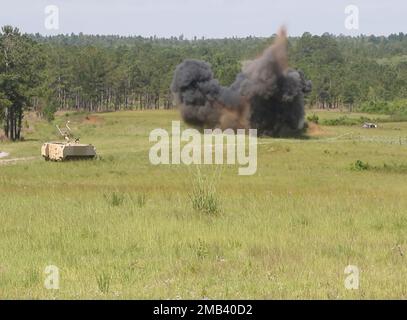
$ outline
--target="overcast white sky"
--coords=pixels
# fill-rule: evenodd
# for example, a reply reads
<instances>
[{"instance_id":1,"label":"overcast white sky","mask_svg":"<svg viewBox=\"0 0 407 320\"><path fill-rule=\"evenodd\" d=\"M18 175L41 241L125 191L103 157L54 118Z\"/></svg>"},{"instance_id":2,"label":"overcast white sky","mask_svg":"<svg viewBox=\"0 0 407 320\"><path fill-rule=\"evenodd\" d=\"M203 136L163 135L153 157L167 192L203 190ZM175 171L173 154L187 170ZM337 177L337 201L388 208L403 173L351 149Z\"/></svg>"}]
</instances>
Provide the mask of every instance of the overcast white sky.
<instances>
[{"instance_id":1,"label":"overcast white sky","mask_svg":"<svg viewBox=\"0 0 407 320\"><path fill-rule=\"evenodd\" d=\"M184 34L187 38L198 37L225 37L254 35L259 36L270 36L283 24L287 26L290 35L300 35L306 31L316 34L329 33L354 35L362 33L366 34L387 35L391 33L407 32L407 0L296 0L209 0L203 1L191 0L44 0L0 0L0 25L10 24L19 27L22 32L47 34L68 33L136 35L149 36L156 35L160 37L178 36ZM359 31L347 30L344 25L345 17L345 7L350 4L357 5L359 9ZM59 31L47 30L44 25L45 14L44 10L47 5L57 5L59 9Z\"/></svg>"}]
</instances>

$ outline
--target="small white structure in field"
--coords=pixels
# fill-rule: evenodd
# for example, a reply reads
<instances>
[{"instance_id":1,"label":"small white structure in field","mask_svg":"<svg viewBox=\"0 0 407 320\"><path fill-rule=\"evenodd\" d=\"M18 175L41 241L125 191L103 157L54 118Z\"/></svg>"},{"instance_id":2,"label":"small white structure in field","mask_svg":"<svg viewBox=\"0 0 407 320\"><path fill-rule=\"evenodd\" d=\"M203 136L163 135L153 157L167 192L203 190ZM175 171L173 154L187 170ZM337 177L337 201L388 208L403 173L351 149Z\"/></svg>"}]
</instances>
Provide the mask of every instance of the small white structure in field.
<instances>
[{"instance_id":1,"label":"small white structure in field","mask_svg":"<svg viewBox=\"0 0 407 320\"><path fill-rule=\"evenodd\" d=\"M3 158L9 156L9 153L0 151L0 158Z\"/></svg>"},{"instance_id":2,"label":"small white structure in field","mask_svg":"<svg viewBox=\"0 0 407 320\"><path fill-rule=\"evenodd\" d=\"M365 128L376 128L378 127L377 124L371 123L364 123L362 127Z\"/></svg>"}]
</instances>

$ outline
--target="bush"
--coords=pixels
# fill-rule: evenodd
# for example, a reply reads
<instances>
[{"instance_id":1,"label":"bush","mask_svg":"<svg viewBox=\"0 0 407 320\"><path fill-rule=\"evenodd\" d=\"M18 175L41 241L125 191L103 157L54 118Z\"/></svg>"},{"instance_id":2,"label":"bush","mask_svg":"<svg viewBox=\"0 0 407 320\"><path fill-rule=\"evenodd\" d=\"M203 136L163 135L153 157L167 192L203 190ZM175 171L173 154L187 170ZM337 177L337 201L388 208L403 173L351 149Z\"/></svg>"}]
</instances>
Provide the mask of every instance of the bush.
<instances>
[{"instance_id":1,"label":"bush","mask_svg":"<svg viewBox=\"0 0 407 320\"><path fill-rule=\"evenodd\" d=\"M362 124L366 122L375 122L375 120L362 116L358 118L350 118L347 116L342 116L340 117L335 119L331 119L323 120L322 123L323 125L332 126L340 126L338 125L347 126L358 125Z\"/></svg>"},{"instance_id":2,"label":"bush","mask_svg":"<svg viewBox=\"0 0 407 320\"><path fill-rule=\"evenodd\" d=\"M360 160L357 160L356 162L351 165L351 169L357 171L364 171L369 169L370 167L370 165L369 164L364 162Z\"/></svg>"},{"instance_id":3,"label":"bush","mask_svg":"<svg viewBox=\"0 0 407 320\"><path fill-rule=\"evenodd\" d=\"M319 117L315 114L313 114L309 116L308 115L307 120L310 122L314 122L312 123L318 124L319 122Z\"/></svg>"}]
</instances>

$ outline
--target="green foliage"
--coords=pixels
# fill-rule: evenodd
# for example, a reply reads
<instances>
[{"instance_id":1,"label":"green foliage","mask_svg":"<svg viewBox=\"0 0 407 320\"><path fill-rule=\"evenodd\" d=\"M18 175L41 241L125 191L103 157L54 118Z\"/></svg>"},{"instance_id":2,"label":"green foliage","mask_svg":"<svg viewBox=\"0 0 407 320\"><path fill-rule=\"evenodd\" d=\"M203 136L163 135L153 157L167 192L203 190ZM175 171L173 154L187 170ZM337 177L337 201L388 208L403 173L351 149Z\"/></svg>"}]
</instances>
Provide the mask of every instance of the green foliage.
<instances>
[{"instance_id":1,"label":"green foliage","mask_svg":"<svg viewBox=\"0 0 407 320\"><path fill-rule=\"evenodd\" d=\"M391 122L403 122L407 121L407 113L402 113L400 114L391 114L388 121Z\"/></svg>"},{"instance_id":2,"label":"green foliage","mask_svg":"<svg viewBox=\"0 0 407 320\"><path fill-rule=\"evenodd\" d=\"M38 270L32 267L26 271L24 281L24 286L28 288L30 288L34 287L40 283L40 274Z\"/></svg>"},{"instance_id":3,"label":"green foliage","mask_svg":"<svg viewBox=\"0 0 407 320\"><path fill-rule=\"evenodd\" d=\"M397 173L406 174L407 172L407 164L403 163L402 164L392 163L384 163L383 166L375 166L374 169L375 171L382 172Z\"/></svg>"},{"instance_id":4,"label":"green foliage","mask_svg":"<svg viewBox=\"0 0 407 320\"><path fill-rule=\"evenodd\" d=\"M123 204L124 200L124 195L117 192L113 192L110 194L104 194L104 197L108 204L113 207L117 207Z\"/></svg>"},{"instance_id":5,"label":"green foliage","mask_svg":"<svg viewBox=\"0 0 407 320\"><path fill-rule=\"evenodd\" d=\"M331 126L340 126L338 125L345 126L349 126L362 124L366 122L369 122L373 121L369 118L362 116L358 118L351 118L345 115L337 118L331 119L325 119L320 122L324 125Z\"/></svg>"},{"instance_id":6,"label":"green foliage","mask_svg":"<svg viewBox=\"0 0 407 320\"><path fill-rule=\"evenodd\" d=\"M3 26L0 32L0 120L3 120L5 135L13 141L21 139L21 132L24 109L30 104L30 99L37 93L36 90L40 85L43 66L43 57L40 46L35 42L26 36L21 34L19 30L10 26Z\"/></svg>"},{"instance_id":7,"label":"green foliage","mask_svg":"<svg viewBox=\"0 0 407 320\"><path fill-rule=\"evenodd\" d=\"M193 209L203 213L211 215L219 213L220 209L220 203L219 199L217 195L216 184L216 177L205 176L201 173L200 169L198 169L193 181L192 190L189 195L192 205Z\"/></svg>"},{"instance_id":8,"label":"green foliage","mask_svg":"<svg viewBox=\"0 0 407 320\"><path fill-rule=\"evenodd\" d=\"M396 116L400 116L407 115L407 99L398 99L400 100L385 101L381 100L377 101L373 101L363 102L359 109L362 112L373 113L384 114L388 114Z\"/></svg>"},{"instance_id":9,"label":"green foliage","mask_svg":"<svg viewBox=\"0 0 407 320\"><path fill-rule=\"evenodd\" d=\"M313 114L308 116L307 119L310 122L314 122L312 123L318 124L319 120L319 118L315 113Z\"/></svg>"},{"instance_id":10,"label":"green foliage","mask_svg":"<svg viewBox=\"0 0 407 320\"><path fill-rule=\"evenodd\" d=\"M5 113L6 109L10 107L12 103L11 101L7 99L5 94L4 93L0 91L0 126L2 125L5 118Z\"/></svg>"},{"instance_id":11,"label":"green foliage","mask_svg":"<svg viewBox=\"0 0 407 320\"><path fill-rule=\"evenodd\" d=\"M136 202L139 208L141 208L145 206L146 202L146 200L147 198L145 193L140 193L142 194L137 194L136 198Z\"/></svg>"},{"instance_id":12,"label":"green foliage","mask_svg":"<svg viewBox=\"0 0 407 320\"><path fill-rule=\"evenodd\" d=\"M351 170L358 171L363 171L371 169L369 164L364 162L360 160L356 160L351 166Z\"/></svg>"},{"instance_id":13,"label":"green foliage","mask_svg":"<svg viewBox=\"0 0 407 320\"><path fill-rule=\"evenodd\" d=\"M373 171L380 173L406 174L407 172L407 164L403 163L383 163L383 165L371 165L367 163L358 160L353 164L351 165L351 169L355 171L364 171L368 170Z\"/></svg>"},{"instance_id":14,"label":"green foliage","mask_svg":"<svg viewBox=\"0 0 407 320\"><path fill-rule=\"evenodd\" d=\"M106 294L109 292L111 280L112 278L111 274L108 272L102 272L96 275L96 280L98 288L101 293Z\"/></svg>"},{"instance_id":15,"label":"green foliage","mask_svg":"<svg viewBox=\"0 0 407 320\"><path fill-rule=\"evenodd\" d=\"M407 172L407 164L403 163L397 163L393 162L389 163L386 162L381 165L370 165L369 163L361 161L362 160L357 160L356 162L351 165L351 170L356 171L374 171L380 173L406 174Z\"/></svg>"},{"instance_id":16,"label":"green foliage","mask_svg":"<svg viewBox=\"0 0 407 320\"><path fill-rule=\"evenodd\" d=\"M53 121L55 119L54 115L57 110L57 106L56 103L50 102L42 109L42 114L45 119L49 122Z\"/></svg>"},{"instance_id":17,"label":"green foliage","mask_svg":"<svg viewBox=\"0 0 407 320\"><path fill-rule=\"evenodd\" d=\"M209 247L207 243L203 240L202 239L198 239L198 242L192 246L191 246L194 250L196 254L197 258L201 259L205 259L209 254Z\"/></svg>"}]
</instances>

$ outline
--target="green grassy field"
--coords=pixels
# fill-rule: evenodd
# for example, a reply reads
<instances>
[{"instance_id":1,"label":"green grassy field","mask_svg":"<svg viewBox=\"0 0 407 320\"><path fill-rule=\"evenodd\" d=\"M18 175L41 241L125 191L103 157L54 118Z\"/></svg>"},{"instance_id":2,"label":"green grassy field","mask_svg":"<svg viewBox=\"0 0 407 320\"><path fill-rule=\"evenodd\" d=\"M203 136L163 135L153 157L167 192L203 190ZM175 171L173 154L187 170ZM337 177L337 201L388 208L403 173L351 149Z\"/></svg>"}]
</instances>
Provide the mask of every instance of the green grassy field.
<instances>
[{"instance_id":1,"label":"green grassy field","mask_svg":"<svg viewBox=\"0 0 407 320\"><path fill-rule=\"evenodd\" d=\"M200 172L216 189L215 197L217 213L207 213L194 210L192 190L197 186L197 167L181 165L151 165L148 158L150 130L161 127L169 129L172 121L180 118L175 111L132 111L92 115L86 119L86 114L59 115L54 123L62 124L70 118L73 130L82 137L81 141L95 144L100 156L98 160L60 163L46 162L39 158L0 165L0 298L39 298L50 299L83 298L121 299L128 298L196 299L253 298L265 299L308 298L328 299L407 298L407 181L407 123L383 123L376 129L363 129L358 126L313 126L307 140L259 138L257 174L250 176L237 176L237 166L202 166ZM16 143L0 143L0 151L10 152L9 158L37 156L44 141L59 139L52 124L28 118L30 127L25 129L25 141ZM60 290L48 290L44 288L46 265L56 265L60 271ZM357 265L360 270L360 285L358 290L347 290L344 285L346 265ZM320 119L340 117L336 112L317 112ZM357 160L362 161L363 166L354 166ZM361 114L348 114L350 118Z\"/></svg>"}]
</instances>

